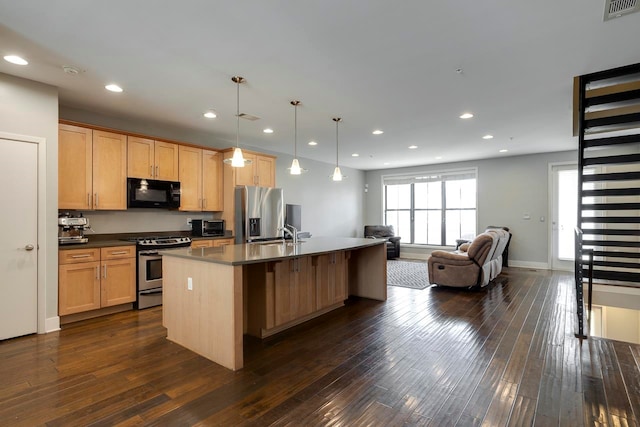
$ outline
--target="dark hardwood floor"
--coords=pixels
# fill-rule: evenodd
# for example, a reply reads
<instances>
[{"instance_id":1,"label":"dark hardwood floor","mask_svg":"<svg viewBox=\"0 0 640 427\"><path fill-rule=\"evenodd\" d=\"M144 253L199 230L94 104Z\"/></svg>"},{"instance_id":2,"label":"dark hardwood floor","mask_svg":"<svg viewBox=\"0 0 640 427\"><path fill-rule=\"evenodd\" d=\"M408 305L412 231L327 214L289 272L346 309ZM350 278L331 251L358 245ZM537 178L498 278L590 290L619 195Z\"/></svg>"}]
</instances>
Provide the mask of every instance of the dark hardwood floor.
<instances>
[{"instance_id":1,"label":"dark hardwood floor","mask_svg":"<svg viewBox=\"0 0 640 427\"><path fill-rule=\"evenodd\" d=\"M391 286L387 303L361 299L350 300L348 306L264 341L245 337L245 369L231 372L165 339L160 308L122 313L69 325L60 332L7 340L0 343L0 426L145 425L171 426L194 425L300 425L425 425L442 426L461 425L516 426L539 425L637 425L640 414L640 346L594 338L581 342L574 337L575 307L572 275L511 268L502 277L509 280L479 291L430 288L421 291Z\"/></svg>"}]
</instances>

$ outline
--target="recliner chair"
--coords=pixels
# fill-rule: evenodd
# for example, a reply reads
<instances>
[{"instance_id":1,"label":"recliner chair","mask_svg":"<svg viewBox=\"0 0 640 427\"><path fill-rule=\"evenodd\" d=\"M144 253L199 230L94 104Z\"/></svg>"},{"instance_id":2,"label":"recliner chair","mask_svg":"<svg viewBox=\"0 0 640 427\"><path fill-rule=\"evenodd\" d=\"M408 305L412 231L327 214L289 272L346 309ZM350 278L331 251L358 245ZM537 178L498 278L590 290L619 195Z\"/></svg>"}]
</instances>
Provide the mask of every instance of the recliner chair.
<instances>
[{"instance_id":1,"label":"recliner chair","mask_svg":"<svg viewBox=\"0 0 640 427\"><path fill-rule=\"evenodd\" d=\"M401 237L395 236L393 226L389 225L366 225L364 228L364 234L365 238L377 238L386 239L387 251L387 259L392 259L400 257L400 243Z\"/></svg>"},{"instance_id":2,"label":"recliner chair","mask_svg":"<svg viewBox=\"0 0 640 427\"><path fill-rule=\"evenodd\" d=\"M509 233L502 229L489 229L476 237L472 242L461 245L459 250L449 252L440 250L433 251L428 260L428 270L429 280L432 284L456 287L479 287L486 286L502 272L502 253L509 240Z\"/></svg>"}]
</instances>

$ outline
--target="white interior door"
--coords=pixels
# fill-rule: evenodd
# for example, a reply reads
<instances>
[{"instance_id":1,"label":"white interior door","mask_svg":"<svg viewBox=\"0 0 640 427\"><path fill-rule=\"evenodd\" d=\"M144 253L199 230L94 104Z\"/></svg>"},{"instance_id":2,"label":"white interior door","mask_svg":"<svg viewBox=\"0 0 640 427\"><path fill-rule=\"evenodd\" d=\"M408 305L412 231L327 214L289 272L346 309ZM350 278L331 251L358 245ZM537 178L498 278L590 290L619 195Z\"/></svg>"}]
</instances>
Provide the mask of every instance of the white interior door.
<instances>
[{"instance_id":1,"label":"white interior door","mask_svg":"<svg viewBox=\"0 0 640 427\"><path fill-rule=\"evenodd\" d=\"M575 234L574 230L577 222L577 214L578 192L577 167L574 163L570 165L553 165L551 169L552 199L551 203L552 207L552 254L551 259L552 269L557 270L561 270L572 271L574 267L575 249Z\"/></svg>"},{"instance_id":2,"label":"white interior door","mask_svg":"<svg viewBox=\"0 0 640 427\"><path fill-rule=\"evenodd\" d=\"M0 340L37 332L38 237L38 144L0 138L0 182L3 182L3 196L6 208L1 210L0 221L6 225L3 229L3 237L0 241Z\"/></svg>"}]
</instances>

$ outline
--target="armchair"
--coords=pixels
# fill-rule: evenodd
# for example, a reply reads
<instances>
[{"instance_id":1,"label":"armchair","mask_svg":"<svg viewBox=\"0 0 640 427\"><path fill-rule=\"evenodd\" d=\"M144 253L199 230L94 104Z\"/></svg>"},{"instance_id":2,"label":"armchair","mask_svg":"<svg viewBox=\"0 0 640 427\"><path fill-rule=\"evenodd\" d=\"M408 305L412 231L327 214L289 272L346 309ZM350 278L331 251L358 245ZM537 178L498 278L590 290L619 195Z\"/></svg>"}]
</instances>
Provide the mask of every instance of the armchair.
<instances>
[{"instance_id":1,"label":"armchair","mask_svg":"<svg viewBox=\"0 0 640 427\"><path fill-rule=\"evenodd\" d=\"M438 250L433 252L428 260L428 267L429 281L434 284L457 287L481 287L487 285L502 272L502 254L509 240L510 234L504 229L490 229L477 236L472 242L461 245L459 249L451 252Z\"/></svg>"},{"instance_id":2,"label":"armchair","mask_svg":"<svg viewBox=\"0 0 640 427\"><path fill-rule=\"evenodd\" d=\"M364 234L365 238L380 238L386 240L387 252L387 259L392 259L400 257L400 243L401 237L395 236L393 226L389 225L366 225L364 229Z\"/></svg>"}]
</instances>

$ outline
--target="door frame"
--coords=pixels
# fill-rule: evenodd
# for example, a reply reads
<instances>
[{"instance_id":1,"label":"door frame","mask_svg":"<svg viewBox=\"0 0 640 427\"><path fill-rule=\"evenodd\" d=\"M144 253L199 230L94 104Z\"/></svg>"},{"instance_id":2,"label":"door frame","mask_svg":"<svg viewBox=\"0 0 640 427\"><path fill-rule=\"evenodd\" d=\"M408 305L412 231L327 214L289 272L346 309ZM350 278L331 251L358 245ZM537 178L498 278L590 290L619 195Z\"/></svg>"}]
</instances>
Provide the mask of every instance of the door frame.
<instances>
[{"instance_id":1,"label":"door frame","mask_svg":"<svg viewBox=\"0 0 640 427\"><path fill-rule=\"evenodd\" d=\"M0 132L0 139L10 140L23 143L32 143L37 145L37 193L37 248L38 252L37 271L37 333L41 334L47 332L46 302L47 300L46 288L47 242L47 222L46 213L47 199L46 182L47 172L46 151L46 138L4 132ZM57 329L54 327L49 330Z\"/></svg>"},{"instance_id":2,"label":"door frame","mask_svg":"<svg viewBox=\"0 0 640 427\"><path fill-rule=\"evenodd\" d=\"M577 170L578 162L576 161L563 161L561 162L552 162L548 163L548 191L547 189L548 197L548 211L547 216L548 230L548 269L553 270L554 245L553 236L553 220L554 204L553 171L554 167L563 166L575 166Z\"/></svg>"}]
</instances>

